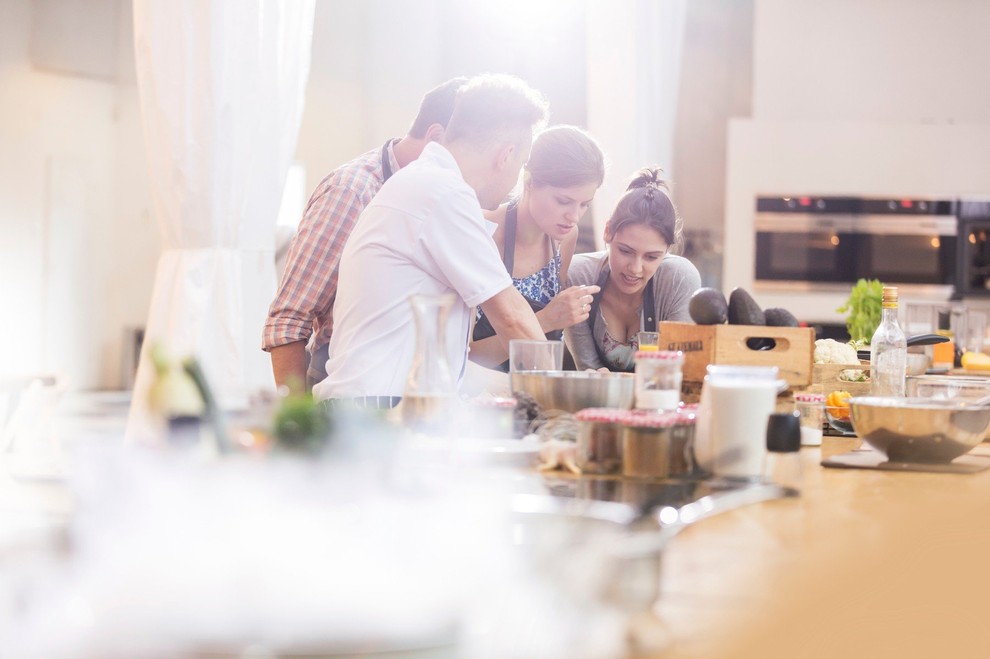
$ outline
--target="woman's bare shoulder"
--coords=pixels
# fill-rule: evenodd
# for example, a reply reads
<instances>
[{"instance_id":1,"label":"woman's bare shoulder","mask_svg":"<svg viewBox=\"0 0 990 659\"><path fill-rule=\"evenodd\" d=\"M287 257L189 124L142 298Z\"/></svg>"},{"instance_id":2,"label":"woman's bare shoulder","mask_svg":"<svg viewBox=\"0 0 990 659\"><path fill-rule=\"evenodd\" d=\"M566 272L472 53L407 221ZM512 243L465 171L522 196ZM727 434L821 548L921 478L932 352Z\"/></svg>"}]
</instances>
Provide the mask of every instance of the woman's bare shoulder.
<instances>
[{"instance_id":1,"label":"woman's bare shoulder","mask_svg":"<svg viewBox=\"0 0 990 659\"><path fill-rule=\"evenodd\" d=\"M493 239L500 248L503 243L506 210L508 204L504 204L495 209L482 211L485 219L498 225L493 235Z\"/></svg>"}]
</instances>

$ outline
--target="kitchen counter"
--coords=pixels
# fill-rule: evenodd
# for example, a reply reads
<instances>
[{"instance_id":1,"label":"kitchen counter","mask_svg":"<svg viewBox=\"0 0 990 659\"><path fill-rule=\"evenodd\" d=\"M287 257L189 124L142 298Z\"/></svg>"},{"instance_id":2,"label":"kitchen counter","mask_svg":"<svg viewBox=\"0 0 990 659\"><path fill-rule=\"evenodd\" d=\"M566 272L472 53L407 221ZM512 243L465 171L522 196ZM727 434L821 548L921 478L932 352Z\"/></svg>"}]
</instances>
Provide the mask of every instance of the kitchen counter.
<instances>
[{"instance_id":1,"label":"kitchen counter","mask_svg":"<svg viewBox=\"0 0 990 659\"><path fill-rule=\"evenodd\" d=\"M654 609L662 628L651 630L670 642L662 657L889 657L990 657L990 632L986 624L990 577L983 569L990 551L990 471L967 475L822 468L820 459L855 448L860 440L826 436L822 447L801 449L805 485L801 497L752 505L705 520L681 532L665 551L660 598ZM0 507L6 514L29 509L42 510L56 518L64 518L73 506L66 490L59 483L0 479ZM106 419L89 420L90 443L105 435Z\"/></svg>"},{"instance_id":2,"label":"kitchen counter","mask_svg":"<svg viewBox=\"0 0 990 659\"><path fill-rule=\"evenodd\" d=\"M665 555L661 598L655 611L674 639L667 656L774 656L873 657L990 656L990 643L985 600L990 599L990 577L983 568L990 549L990 471L968 475L823 468L820 459L855 448L860 440L826 436L822 447L801 449L805 486L801 498L756 504L706 520L678 535Z\"/></svg>"}]
</instances>

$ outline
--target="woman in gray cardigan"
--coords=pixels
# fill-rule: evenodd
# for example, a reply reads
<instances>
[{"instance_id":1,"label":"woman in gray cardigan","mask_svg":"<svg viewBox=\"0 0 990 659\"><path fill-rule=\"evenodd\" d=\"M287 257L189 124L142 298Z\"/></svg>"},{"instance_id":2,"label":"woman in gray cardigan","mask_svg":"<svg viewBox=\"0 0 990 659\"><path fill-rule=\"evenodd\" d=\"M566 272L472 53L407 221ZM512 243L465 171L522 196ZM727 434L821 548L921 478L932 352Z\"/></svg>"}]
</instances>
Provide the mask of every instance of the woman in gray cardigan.
<instances>
[{"instance_id":1,"label":"woman in gray cardigan","mask_svg":"<svg viewBox=\"0 0 990 659\"><path fill-rule=\"evenodd\" d=\"M606 250L602 252L574 255L568 275L569 285L597 285L602 288L590 306L588 322L580 322L564 330L565 340L579 370L604 368L613 371L633 371L639 331L656 331L660 320L689 321L688 305L691 295L702 285L696 267L685 258L667 253L680 237L681 222L669 196L669 188L662 178L662 169L652 167L641 170L632 181L605 226L604 235Z\"/></svg>"}]
</instances>

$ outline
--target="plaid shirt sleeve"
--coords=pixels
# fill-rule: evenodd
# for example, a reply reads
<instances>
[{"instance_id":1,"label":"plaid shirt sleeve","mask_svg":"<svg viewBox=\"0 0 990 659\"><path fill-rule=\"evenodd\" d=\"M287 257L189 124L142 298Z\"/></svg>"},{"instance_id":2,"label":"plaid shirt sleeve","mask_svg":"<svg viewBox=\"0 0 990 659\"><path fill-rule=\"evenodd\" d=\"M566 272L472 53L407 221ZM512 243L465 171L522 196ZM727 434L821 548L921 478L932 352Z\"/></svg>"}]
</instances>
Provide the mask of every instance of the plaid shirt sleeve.
<instances>
[{"instance_id":1,"label":"plaid shirt sleeve","mask_svg":"<svg viewBox=\"0 0 990 659\"><path fill-rule=\"evenodd\" d=\"M315 323L320 332L329 335L332 325L332 308L336 293L340 259L346 241L353 229L360 213L370 201L372 195L362 195L347 186L331 184L321 188L310 200L298 231L291 242L285 268L277 294L270 307L263 331L262 348L266 351L278 346L310 338Z\"/></svg>"}]
</instances>

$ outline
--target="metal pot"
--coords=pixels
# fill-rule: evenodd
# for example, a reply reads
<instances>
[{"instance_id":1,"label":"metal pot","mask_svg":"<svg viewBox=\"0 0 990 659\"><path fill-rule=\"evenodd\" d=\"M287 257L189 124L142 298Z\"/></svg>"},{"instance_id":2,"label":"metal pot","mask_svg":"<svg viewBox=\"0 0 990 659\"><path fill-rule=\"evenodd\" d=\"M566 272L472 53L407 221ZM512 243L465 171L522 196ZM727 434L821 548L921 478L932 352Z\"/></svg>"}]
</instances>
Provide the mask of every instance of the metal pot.
<instances>
[{"instance_id":1,"label":"metal pot","mask_svg":"<svg viewBox=\"0 0 990 659\"><path fill-rule=\"evenodd\" d=\"M628 409L632 407L634 401L635 383L633 374L590 371L527 371L510 374L512 391L525 393L533 397L544 410L560 410L573 413L585 408L598 407Z\"/></svg>"},{"instance_id":2,"label":"metal pot","mask_svg":"<svg viewBox=\"0 0 990 659\"><path fill-rule=\"evenodd\" d=\"M512 544L527 560L532 561L537 573L550 579L557 587L573 596L609 604L631 614L649 609L659 597L662 553L670 541L684 528L703 519L747 505L790 496L785 489L776 484L756 483L712 493L677 508L648 499L643 505L519 494L513 500Z\"/></svg>"},{"instance_id":3,"label":"metal pot","mask_svg":"<svg viewBox=\"0 0 990 659\"><path fill-rule=\"evenodd\" d=\"M933 334L924 334L907 337L906 341L907 347L932 345L949 341L949 337L943 335ZM863 361L869 361L871 358L871 352L870 348L864 348L857 351L858 358Z\"/></svg>"}]
</instances>

